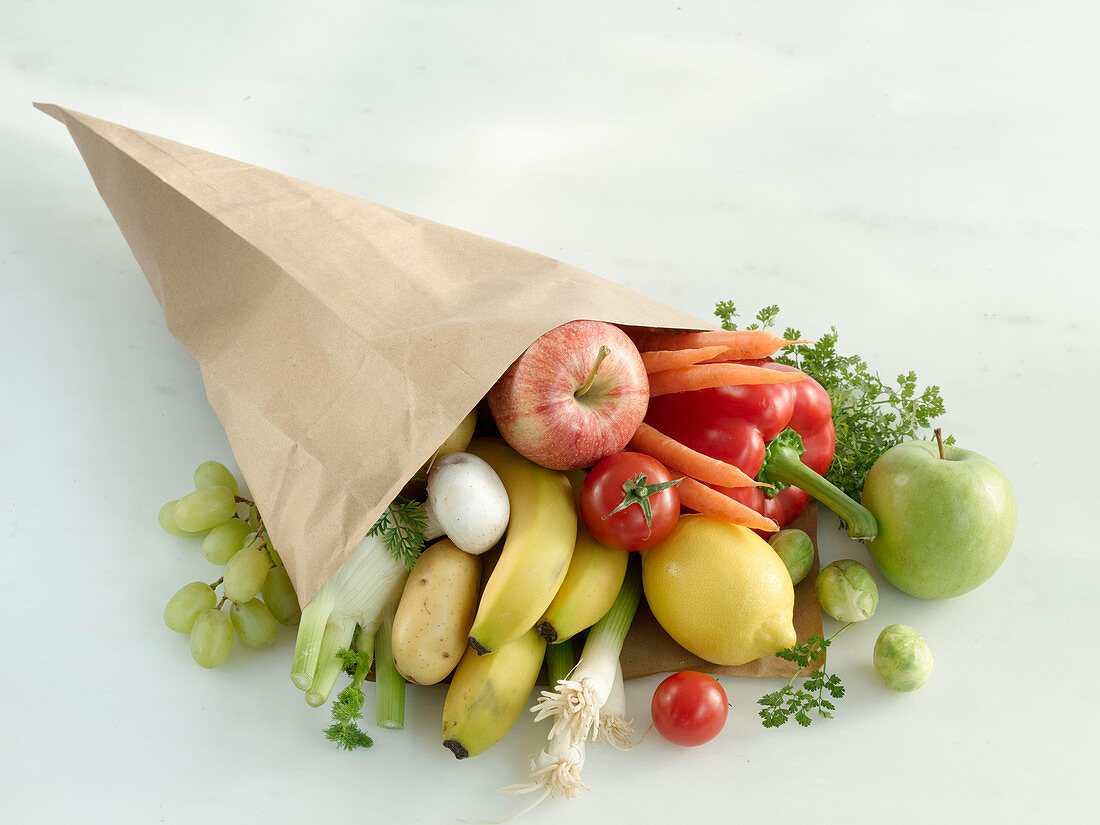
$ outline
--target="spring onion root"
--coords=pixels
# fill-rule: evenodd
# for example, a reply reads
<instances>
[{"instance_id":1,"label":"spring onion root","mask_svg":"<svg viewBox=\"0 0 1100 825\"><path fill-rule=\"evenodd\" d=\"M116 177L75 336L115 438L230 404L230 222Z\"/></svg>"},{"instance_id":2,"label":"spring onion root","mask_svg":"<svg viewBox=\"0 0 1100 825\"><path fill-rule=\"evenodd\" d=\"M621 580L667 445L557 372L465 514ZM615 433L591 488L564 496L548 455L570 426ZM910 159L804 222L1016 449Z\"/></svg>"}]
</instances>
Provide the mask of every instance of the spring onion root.
<instances>
[{"instance_id":1,"label":"spring onion root","mask_svg":"<svg viewBox=\"0 0 1100 825\"><path fill-rule=\"evenodd\" d=\"M628 570L620 591L608 613L590 630L583 649L581 658L571 677L558 683L555 691L543 691L533 710L536 721L554 717L554 723L547 738L553 738L567 730L570 742L584 741L591 735L594 740L599 737L600 711L610 695L623 644L638 605L641 591L641 574L636 564L632 564Z\"/></svg>"},{"instance_id":2,"label":"spring onion root","mask_svg":"<svg viewBox=\"0 0 1100 825\"><path fill-rule=\"evenodd\" d=\"M611 746L619 750L631 750L635 746L631 741L634 735L633 720L625 720L625 689L621 666L617 662L615 680L608 698L600 712L600 716L597 741Z\"/></svg>"}]
</instances>

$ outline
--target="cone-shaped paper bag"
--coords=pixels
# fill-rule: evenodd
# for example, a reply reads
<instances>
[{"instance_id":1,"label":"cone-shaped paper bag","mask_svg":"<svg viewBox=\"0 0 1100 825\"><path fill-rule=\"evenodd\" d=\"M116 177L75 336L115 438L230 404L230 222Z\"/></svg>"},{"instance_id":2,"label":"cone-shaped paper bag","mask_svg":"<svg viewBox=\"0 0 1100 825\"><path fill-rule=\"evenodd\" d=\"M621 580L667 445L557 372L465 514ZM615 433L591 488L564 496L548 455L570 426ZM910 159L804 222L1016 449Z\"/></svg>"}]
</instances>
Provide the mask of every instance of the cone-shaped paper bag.
<instances>
[{"instance_id":1,"label":"cone-shaped paper bag","mask_svg":"<svg viewBox=\"0 0 1100 825\"><path fill-rule=\"evenodd\" d=\"M586 318L640 326L699 329L709 325L620 286L551 259L256 167L52 105L38 106L68 128L98 188L162 306L169 329L198 361L210 402L224 426L236 458L304 604L344 560L395 495L511 363L539 335L569 320Z\"/></svg>"},{"instance_id":2,"label":"cone-shaped paper bag","mask_svg":"<svg viewBox=\"0 0 1100 825\"><path fill-rule=\"evenodd\" d=\"M42 108L68 126L98 188L162 305L169 328L200 364L209 400L223 423L235 455L304 603L339 565L406 482L527 346L552 327L580 318L665 327L705 327L700 321L617 285L548 258L197 149L54 106Z\"/></svg>"}]
</instances>

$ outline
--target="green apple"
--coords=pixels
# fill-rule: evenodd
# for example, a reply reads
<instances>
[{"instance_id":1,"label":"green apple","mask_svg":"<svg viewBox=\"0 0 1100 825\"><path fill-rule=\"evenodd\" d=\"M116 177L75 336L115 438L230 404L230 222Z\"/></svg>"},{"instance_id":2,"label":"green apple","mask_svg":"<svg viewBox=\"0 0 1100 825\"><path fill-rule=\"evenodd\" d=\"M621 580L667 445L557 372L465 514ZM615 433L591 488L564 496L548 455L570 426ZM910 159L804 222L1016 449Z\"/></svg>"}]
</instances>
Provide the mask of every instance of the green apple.
<instances>
[{"instance_id":1,"label":"green apple","mask_svg":"<svg viewBox=\"0 0 1100 825\"><path fill-rule=\"evenodd\" d=\"M877 461L866 478L861 503L875 515L880 533L868 546L870 554L887 579L901 591L923 599L944 599L967 593L985 582L1005 560L1016 531L1016 509L1013 491L1004 473L995 463L979 454L950 445L943 447L943 457L934 441L906 441L886 451Z\"/></svg>"}]
</instances>

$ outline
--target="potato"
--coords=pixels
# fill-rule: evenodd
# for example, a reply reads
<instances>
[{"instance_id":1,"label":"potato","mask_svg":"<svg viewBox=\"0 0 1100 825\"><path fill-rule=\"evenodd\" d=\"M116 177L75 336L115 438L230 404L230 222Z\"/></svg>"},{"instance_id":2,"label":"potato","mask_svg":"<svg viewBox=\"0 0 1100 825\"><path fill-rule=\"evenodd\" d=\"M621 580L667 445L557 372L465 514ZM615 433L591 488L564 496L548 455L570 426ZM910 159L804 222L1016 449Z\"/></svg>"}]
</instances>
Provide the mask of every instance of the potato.
<instances>
[{"instance_id":1,"label":"potato","mask_svg":"<svg viewBox=\"0 0 1100 825\"><path fill-rule=\"evenodd\" d=\"M410 682L427 685L440 682L456 667L467 645L468 636L476 613L482 564L481 557L465 553L445 537L426 549L409 575L395 615L392 634L392 653L397 670Z\"/></svg>"}]
</instances>

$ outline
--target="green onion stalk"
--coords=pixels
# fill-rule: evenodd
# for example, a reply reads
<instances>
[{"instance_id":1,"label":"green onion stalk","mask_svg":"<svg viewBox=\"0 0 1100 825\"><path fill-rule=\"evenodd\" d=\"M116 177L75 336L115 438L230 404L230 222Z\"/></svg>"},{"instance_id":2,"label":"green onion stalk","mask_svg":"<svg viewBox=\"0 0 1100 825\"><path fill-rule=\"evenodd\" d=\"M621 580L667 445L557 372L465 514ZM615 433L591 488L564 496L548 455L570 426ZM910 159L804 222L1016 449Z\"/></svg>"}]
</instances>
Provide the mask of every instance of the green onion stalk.
<instances>
[{"instance_id":1,"label":"green onion stalk","mask_svg":"<svg viewBox=\"0 0 1100 825\"><path fill-rule=\"evenodd\" d=\"M615 681L621 650L638 605L642 589L640 569L636 560L631 560L621 589L609 611L590 629L583 648L581 658L569 678L557 683L557 690L543 692L535 707L536 721L556 716L550 736L554 737L564 730L568 731L567 741L574 743L586 741L590 732L594 740L598 736L601 710L611 694Z\"/></svg>"},{"instance_id":2,"label":"green onion stalk","mask_svg":"<svg viewBox=\"0 0 1100 825\"><path fill-rule=\"evenodd\" d=\"M566 680L575 666L575 660L572 640L567 640L563 642L548 645L546 652L546 661L549 685L552 689L557 686L559 682Z\"/></svg>"}]
</instances>

